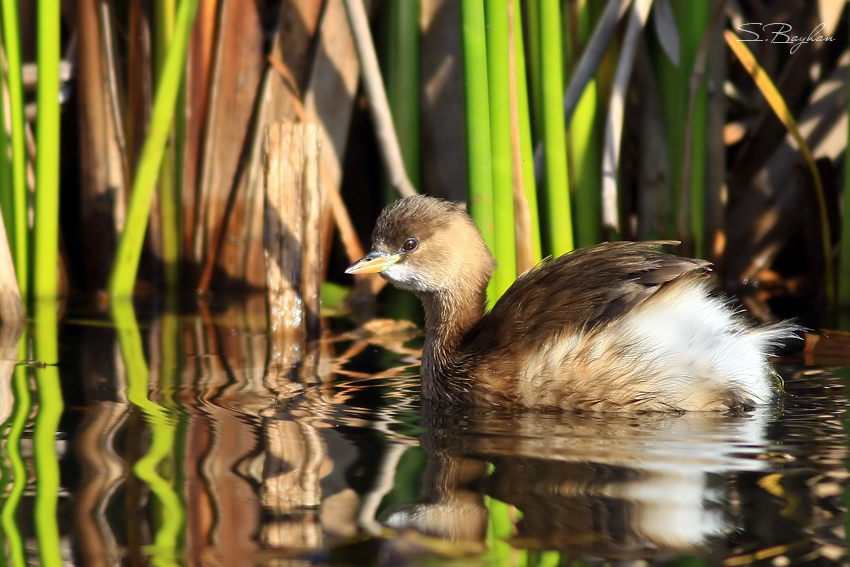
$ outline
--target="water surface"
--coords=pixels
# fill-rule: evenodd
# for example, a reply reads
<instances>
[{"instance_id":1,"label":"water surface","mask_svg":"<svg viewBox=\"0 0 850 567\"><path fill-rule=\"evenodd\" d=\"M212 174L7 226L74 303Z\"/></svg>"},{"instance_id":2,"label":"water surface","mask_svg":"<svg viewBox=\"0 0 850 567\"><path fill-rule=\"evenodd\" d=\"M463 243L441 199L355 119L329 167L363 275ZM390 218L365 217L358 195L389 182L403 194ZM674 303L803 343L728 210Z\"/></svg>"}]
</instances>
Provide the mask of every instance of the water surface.
<instances>
[{"instance_id":1,"label":"water surface","mask_svg":"<svg viewBox=\"0 0 850 567\"><path fill-rule=\"evenodd\" d=\"M779 405L738 415L631 416L446 409L419 402L416 330L392 323L354 332L330 334L317 345L289 346L265 330L257 308L239 307L197 317L151 317L141 325L70 319L61 328L58 366L3 366L2 495L0 514L4 564L129 565L596 565L600 564L759 565L846 564L847 404L843 370L783 367L789 393ZM50 387L50 375L57 372L62 396ZM50 413L60 420L51 432Z\"/></svg>"}]
</instances>

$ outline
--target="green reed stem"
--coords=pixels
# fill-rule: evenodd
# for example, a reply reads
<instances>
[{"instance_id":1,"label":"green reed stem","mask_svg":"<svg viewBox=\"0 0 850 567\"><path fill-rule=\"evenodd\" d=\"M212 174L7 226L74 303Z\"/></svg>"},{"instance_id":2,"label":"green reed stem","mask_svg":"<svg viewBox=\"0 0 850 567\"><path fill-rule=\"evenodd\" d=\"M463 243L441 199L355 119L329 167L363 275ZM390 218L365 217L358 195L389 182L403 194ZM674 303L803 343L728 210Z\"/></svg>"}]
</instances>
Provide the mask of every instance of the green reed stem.
<instances>
[{"instance_id":1,"label":"green reed stem","mask_svg":"<svg viewBox=\"0 0 850 567\"><path fill-rule=\"evenodd\" d=\"M421 189L420 170L420 66L421 0L406 0L402 2L381 2L377 19L380 63L388 102L406 174L413 188ZM421 304L410 294L391 288L383 292L390 295L385 302L388 317L400 319L415 320L421 317ZM388 204L396 200L399 194L389 175L385 175L381 185L384 203Z\"/></svg>"},{"instance_id":2,"label":"green reed stem","mask_svg":"<svg viewBox=\"0 0 850 567\"><path fill-rule=\"evenodd\" d=\"M480 63L487 60L487 51L485 29L485 16L482 0L461 0L465 117L467 161L467 182L470 213L488 246L494 248L493 178L492 173L488 73L487 67ZM491 305L495 300L495 290L492 280L487 292Z\"/></svg>"},{"instance_id":3,"label":"green reed stem","mask_svg":"<svg viewBox=\"0 0 850 567\"><path fill-rule=\"evenodd\" d=\"M690 190L690 230L693 237L694 248L693 253L696 257L701 258L705 257L706 225L706 199L708 132L707 116L708 110L707 84L703 83L699 88L696 99L692 119L692 133L691 140L692 154L690 162L690 172L688 185Z\"/></svg>"},{"instance_id":4,"label":"green reed stem","mask_svg":"<svg viewBox=\"0 0 850 567\"><path fill-rule=\"evenodd\" d=\"M570 122L570 153L575 195L575 227L577 246L586 246L598 243L601 233L601 145L603 122L600 118L601 111L598 106L597 79L593 78L587 83ZM592 34L592 20L589 0L579 0L577 7L577 27L580 44L585 47ZM575 54L576 62L581 54Z\"/></svg>"},{"instance_id":5,"label":"green reed stem","mask_svg":"<svg viewBox=\"0 0 850 567\"><path fill-rule=\"evenodd\" d=\"M58 316L56 303L51 299L41 299L35 303L35 321L36 329L34 354L37 360L46 363L46 367L34 369L38 397L38 411L36 415L33 437L35 460L36 493L35 502L35 526L41 564L47 566L63 566L57 510L60 476L59 461L56 451L56 438L64 406L58 366Z\"/></svg>"},{"instance_id":6,"label":"green reed stem","mask_svg":"<svg viewBox=\"0 0 850 567\"><path fill-rule=\"evenodd\" d=\"M676 227L676 211L680 210L680 193L678 189L678 180L682 179L681 171L683 158L684 130L686 115L687 96L682 84L681 60L679 67L675 66L660 48L653 52L656 72L658 79L659 94L661 101L669 159L670 179L675 181L670 185L670 216L667 220L667 228L664 234L650 234L653 239L677 234Z\"/></svg>"},{"instance_id":7,"label":"green reed stem","mask_svg":"<svg viewBox=\"0 0 850 567\"><path fill-rule=\"evenodd\" d=\"M153 33L154 45L153 56L154 54L154 72L157 78L164 68L170 43L174 32L176 7L175 0L157 0L154 12L155 16Z\"/></svg>"},{"instance_id":8,"label":"green reed stem","mask_svg":"<svg viewBox=\"0 0 850 567\"><path fill-rule=\"evenodd\" d=\"M383 2L382 7L385 11L385 39L382 59L384 72L384 82L403 159L409 180L414 187L420 188L420 137L419 133L420 107L420 28L421 6L420 0L406 0L402 2ZM388 187L388 193L394 201L398 194L392 187Z\"/></svg>"},{"instance_id":9,"label":"green reed stem","mask_svg":"<svg viewBox=\"0 0 850 567\"><path fill-rule=\"evenodd\" d=\"M573 249L573 235L570 202L566 145L565 119L563 103L564 87L560 1L556 0L540 0L540 25L542 85L544 171L548 228L548 242L551 254L558 256Z\"/></svg>"},{"instance_id":10,"label":"green reed stem","mask_svg":"<svg viewBox=\"0 0 850 567\"><path fill-rule=\"evenodd\" d=\"M495 293L500 297L516 279L516 249L511 143L510 95L509 42L508 7L506 0L486 0L485 5L488 79L489 83L489 100L491 139L491 155L493 171L493 193L494 227L498 229L494 235L494 254L498 266L494 275Z\"/></svg>"},{"instance_id":11,"label":"green reed stem","mask_svg":"<svg viewBox=\"0 0 850 567\"><path fill-rule=\"evenodd\" d=\"M665 121L671 177L673 181L671 207L673 214L669 223L670 228L668 232L683 240L683 253L700 255L704 246L705 208L705 165L707 146L706 139L707 95L703 83L696 98L692 120L690 140L685 138L689 117L688 103L690 96L690 82L698 50L710 18L710 5L673 2L672 6L681 34L680 60L678 66L674 66L667 56L659 50L655 57ZM688 226L677 226L677 211L684 211ZM689 152L690 172L683 172L686 146Z\"/></svg>"},{"instance_id":12,"label":"green reed stem","mask_svg":"<svg viewBox=\"0 0 850 567\"><path fill-rule=\"evenodd\" d=\"M690 225L689 229L693 240L693 254L701 259L705 254L707 159L708 142L707 137L708 126L707 121L708 105L707 84L706 79L702 78L694 103L692 115L685 120L691 120L690 139L685 141L690 147L689 172L685 172L688 177L683 179L688 185L679 189L683 194L689 190ZM687 96L686 100L690 98L691 75L694 71L698 51L706 33L710 33L709 26L711 7L709 2L704 7L687 6L681 11L679 20L682 24L683 33L681 34L683 63L688 71L682 78Z\"/></svg>"},{"instance_id":13,"label":"green reed stem","mask_svg":"<svg viewBox=\"0 0 850 567\"><path fill-rule=\"evenodd\" d=\"M158 82L147 136L143 144L134 181L123 232L120 238L114 266L110 277L109 288L112 297L126 297L132 294L151 206L151 201L168 139L172 129L172 121L183 75L189 38L192 30L199 0L182 0L177 11L174 34L165 59L162 73Z\"/></svg>"},{"instance_id":14,"label":"green reed stem","mask_svg":"<svg viewBox=\"0 0 850 567\"><path fill-rule=\"evenodd\" d=\"M15 262L16 274L21 295L25 306L29 291L28 285L29 277L27 203L25 129L24 102L22 72L22 60L19 34L17 0L2 0L2 14L3 36L8 68L8 84L10 100L11 124L7 126L11 129L12 186L12 214L13 222L7 222L7 232Z\"/></svg>"},{"instance_id":15,"label":"green reed stem","mask_svg":"<svg viewBox=\"0 0 850 567\"><path fill-rule=\"evenodd\" d=\"M528 69L527 82L530 86L531 92L531 122L533 127L532 132L532 147L536 147L542 138L543 123L542 106L542 86L541 57L540 53L541 45L540 33L539 0L532 0L522 3L526 11L526 27L528 34L527 48L528 52Z\"/></svg>"},{"instance_id":16,"label":"green reed stem","mask_svg":"<svg viewBox=\"0 0 850 567\"><path fill-rule=\"evenodd\" d=\"M526 63L522 20L519 0L513 0L515 21L514 26L516 76L517 80L517 100L520 136L520 146L522 157L522 172L523 186L530 214L532 257L534 263L540 262L542 258L540 235L540 228L533 154L533 141L531 125ZM530 8L536 2L530 2L526 5Z\"/></svg>"},{"instance_id":17,"label":"green reed stem","mask_svg":"<svg viewBox=\"0 0 850 567\"><path fill-rule=\"evenodd\" d=\"M167 146L163 159L159 180L159 202L162 256L166 289L172 292L176 291L178 275L180 194L178 190L178 173L176 149L177 145L176 128L172 127L170 135L171 143ZM167 57L168 49L173 37L175 22L175 0L159 0L156 7L153 33L154 41L154 77L161 77ZM177 117L175 123L185 122L181 115L185 115L185 104L176 106Z\"/></svg>"},{"instance_id":18,"label":"green reed stem","mask_svg":"<svg viewBox=\"0 0 850 567\"><path fill-rule=\"evenodd\" d=\"M37 24L38 48L37 58L39 71L37 90L38 119L36 126L37 147L34 237L35 252L34 257L34 295L39 298L53 298L57 296L59 232L59 163L60 117L59 96L60 26L60 2L56 0L39 0Z\"/></svg>"}]
</instances>

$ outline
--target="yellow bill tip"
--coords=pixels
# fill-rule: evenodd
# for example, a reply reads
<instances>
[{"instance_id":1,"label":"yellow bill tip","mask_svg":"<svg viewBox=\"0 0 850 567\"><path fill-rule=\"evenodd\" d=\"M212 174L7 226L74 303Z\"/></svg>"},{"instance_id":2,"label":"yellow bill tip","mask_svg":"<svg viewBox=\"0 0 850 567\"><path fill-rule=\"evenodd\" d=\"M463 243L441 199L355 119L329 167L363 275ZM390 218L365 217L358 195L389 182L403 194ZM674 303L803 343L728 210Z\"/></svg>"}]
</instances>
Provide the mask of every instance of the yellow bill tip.
<instances>
[{"instance_id":1,"label":"yellow bill tip","mask_svg":"<svg viewBox=\"0 0 850 567\"><path fill-rule=\"evenodd\" d=\"M344 271L348 274L361 274L380 273L394 264L399 260L399 255L391 255L373 250L363 258L354 263Z\"/></svg>"}]
</instances>

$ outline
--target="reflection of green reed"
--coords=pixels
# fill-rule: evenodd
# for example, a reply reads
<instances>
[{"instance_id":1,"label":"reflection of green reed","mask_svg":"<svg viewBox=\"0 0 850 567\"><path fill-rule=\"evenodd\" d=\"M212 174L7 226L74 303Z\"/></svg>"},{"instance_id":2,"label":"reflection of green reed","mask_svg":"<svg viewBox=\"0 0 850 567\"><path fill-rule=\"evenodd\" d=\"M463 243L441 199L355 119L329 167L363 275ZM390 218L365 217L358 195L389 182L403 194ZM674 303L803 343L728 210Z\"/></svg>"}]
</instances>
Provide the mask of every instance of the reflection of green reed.
<instances>
[{"instance_id":1,"label":"reflection of green reed","mask_svg":"<svg viewBox=\"0 0 850 567\"><path fill-rule=\"evenodd\" d=\"M489 558L500 567L506 566L517 567L553 567L561 563L561 553L556 551L541 551L520 549L516 548L507 541L514 535L514 523L522 518L522 512L513 506L491 497L485 497L485 504L488 510L488 517L487 546L489 550ZM490 475L494 471L492 463L489 467Z\"/></svg>"},{"instance_id":2,"label":"reflection of green reed","mask_svg":"<svg viewBox=\"0 0 850 567\"><path fill-rule=\"evenodd\" d=\"M35 355L37 360L47 364L43 368L35 368L35 381L38 394L38 412L35 419L33 439L36 477L35 524L41 563L47 566L62 565L57 510L57 503L60 484L60 472L56 448L57 431L64 408L58 366L58 317L56 303L51 299L36 302L35 309Z\"/></svg>"},{"instance_id":3,"label":"reflection of green reed","mask_svg":"<svg viewBox=\"0 0 850 567\"><path fill-rule=\"evenodd\" d=\"M514 522L522 518L522 513L512 506L493 498L487 497L485 503L489 511L489 518L487 540L489 551L489 556L497 566L526 567L553 567L561 563L561 553L556 551L545 551L518 549L513 546L507 541L513 534Z\"/></svg>"},{"instance_id":4,"label":"reflection of green reed","mask_svg":"<svg viewBox=\"0 0 850 567\"><path fill-rule=\"evenodd\" d=\"M160 504L160 524L156 530L153 545L146 549L155 565L176 565L177 561L183 554L179 544L186 513L184 504L171 479L159 475L158 468L162 463L173 463L177 425L175 413L151 401L148 395L149 373L143 350L142 340L132 305L129 301L113 301L111 309L118 333L119 345L126 370L127 398L142 411L152 431L150 449L133 467L135 475L148 485ZM175 467L168 467L173 472Z\"/></svg>"},{"instance_id":5,"label":"reflection of green reed","mask_svg":"<svg viewBox=\"0 0 850 567\"><path fill-rule=\"evenodd\" d=\"M427 459L425 451L418 446L411 446L405 450L399 459L394 472L394 480L392 488L386 495L382 502L382 509L392 504L412 502L418 497L418 487ZM388 440L388 444L394 442Z\"/></svg>"},{"instance_id":6,"label":"reflection of green reed","mask_svg":"<svg viewBox=\"0 0 850 567\"><path fill-rule=\"evenodd\" d=\"M489 558L500 567L555 567L562 563L561 552L552 550L529 550L516 548L504 540L511 536L513 525L511 518L512 513L521 516L520 512L509 505L491 498L487 498L487 506L490 512L490 522L488 528L488 538ZM569 563L575 567L581 567L587 564L580 559L574 559Z\"/></svg>"},{"instance_id":7,"label":"reflection of green reed","mask_svg":"<svg viewBox=\"0 0 850 567\"><path fill-rule=\"evenodd\" d=\"M159 366L158 386L164 403L169 409L161 408L162 413L167 412L171 417L168 422L173 422L171 429L170 452L167 456L168 470L173 472L172 485L178 487L185 486L185 468L180 464L185 462L186 434L188 430L188 413L180 410L174 399L178 386L177 379L180 375L179 321L174 303L174 298L172 293L165 312L160 317L160 339L161 359ZM174 548L185 548L185 536L181 528L184 522L185 512L185 503L181 500L177 501L181 521L176 523Z\"/></svg>"},{"instance_id":8,"label":"reflection of green reed","mask_svg":"<svg viewBox=\"0 0 850 567\"><path fill-rule=\"evenodd\" d=\"M5 541L3 550L8 549L10 564L17 566L25 565L26 561L24 543L16 521L16 512L27 481L26 469L20 448L21 437L32 408L32 401L27 376L27 367L19 366L15 368L13 387L15 401L12 415L8 423L8 432L4 437L6 441L4 448L6 456L4 462L8 462L11 473L11 478L4 476L1 494L7 495L0 509L0 523ZM19 358L26 358L27 337L25 333L20 339ZM5 565L6 555L0 555Z\"/></svg>"},{"instance_id":9,"label":"reflection of green reed","mask_svg":"<svg viewBox=\"0 0 850 567\"><path fill-rule=\"evenodd\" d=\"M557 551L548 550L546 551L528 551L528 556L527 567L555 567L561 564L561 553ZM581 567L587 564L584 560L574 560L569 563L574 567Z\"/></svg>"},{"instance_id":10,"label":"reflection of green reed","mask_svg":"<svg viewBox=\"0 0 850 567\"><path fill-rule=\"evenodd\" d=\"M158 383L159 389L163 394L166 403L172 402L177 386L175 379L179 374L180 355L179 350L179 322L172 296L168 302L167 310L160 318L160 344L161 360L159 366L159 378Z\"/></svg>"},{"instance_id":11,"label":"reflection of green reed","mask_svg":"<svg viewBox=\"0 0 850 567\"><path fill-rule=\"evenodd\" d=\"M496 566L525 566L527 562L527 552L523 550L515 550L506 540L513 535L513 520L511 516L512 506L490 497L485 497L485 504L488 510L488 517L487 546L489 550L489 555Z\"/></svg>"}]
</instances>

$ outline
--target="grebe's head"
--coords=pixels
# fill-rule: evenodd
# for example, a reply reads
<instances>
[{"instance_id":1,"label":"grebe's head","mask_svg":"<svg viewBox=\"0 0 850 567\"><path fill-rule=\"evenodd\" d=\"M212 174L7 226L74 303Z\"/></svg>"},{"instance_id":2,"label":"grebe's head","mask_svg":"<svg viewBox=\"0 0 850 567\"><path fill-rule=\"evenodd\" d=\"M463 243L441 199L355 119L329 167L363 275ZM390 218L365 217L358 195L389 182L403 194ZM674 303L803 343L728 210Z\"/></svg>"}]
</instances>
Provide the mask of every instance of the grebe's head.
<instances>
[{"instance_id":1,"label":"grebe's head","mask_svg":"<svg viewBox=\"0 0 850 567\"><path fill-rule=\"evenodd\" d=\"M398 287L419 294L428 294L462 290L465 286L476 290L485 287L495 268L495 263L478 229L460 204L421 195L416 195L399 200L384 209L377 220L372 237L372 250L363 258L348 268L345 273L377 273Z\"/></svg>"}]
</instances>

